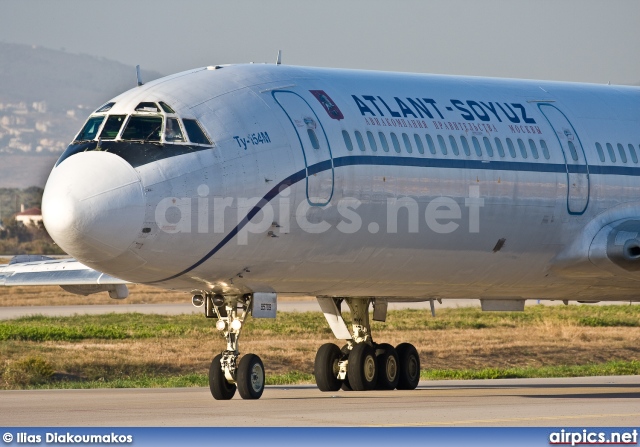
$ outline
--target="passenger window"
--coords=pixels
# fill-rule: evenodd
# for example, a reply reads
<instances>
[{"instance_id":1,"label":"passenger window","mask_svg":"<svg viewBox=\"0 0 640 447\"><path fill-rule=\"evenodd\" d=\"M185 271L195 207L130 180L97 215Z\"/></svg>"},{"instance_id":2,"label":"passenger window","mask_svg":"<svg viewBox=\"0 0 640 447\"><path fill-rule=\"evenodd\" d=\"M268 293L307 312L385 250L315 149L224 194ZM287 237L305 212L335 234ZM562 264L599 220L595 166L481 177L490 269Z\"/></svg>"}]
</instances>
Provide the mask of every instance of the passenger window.
<instances>
[{"instance_id":1,"label":"passenger window","mask_svg":"<svg viewBox=\"0 0 640 447\"><path fill-rule=\"evenodd\" d=\"M163 102L159 102L160 107L162 108L165 113L176 113L170 106Z\"/></svg>"},{"instance_id":2,"label":"passenger window","mask_svg":"<svg viewBox=\"0 0 640 447\"><path fill-rule=\"evenodd\" d=\"M320 147L319 141L315 132L313 129L307 128L307 132L311 143L313 148L317 150L321 148Z\"/></svg>"},{"instance_id":3,"label":"passenger window","mask_svg":"<svg viewBox=\"0 0 640 447\"><path fill-rule=\"evenodd\" d=\"M419 135L418 134L414 134L414 139L417 147L420 154L424 154L424 146L422 141Z\"/></svg>"},{"instance_id":4,"label":"passenger window","mask_svg":"<svg viewBox=\"0 0 640 447\"><path fill-rule=\"evenodd\" d=\"M578 154L575 146L573 142L572 141L568 141L568 144L572 158L574 161L578 161Z\"/></svg>"},{"instance_id":5,"label":"passenger window","mask_svg":"<svg viewBox=\"0 0 640 447\"><path fill-rule=\"evenodd\" d=\"M609 143L606 144L606 145L610 160L615 163L616 162L616 158L612 145Z\"/></svg>"},{"instance_id":6,"label":"passenger window","mask_svg":"<svg viewBox=\"0 0 640 447\"><path fill-rule=\"evenodd\" d=\"M516 158L517 155L516 154L515 148L511 139L510 138L506 138L506 140L509 152L512 158Z\"/></svg>"},{"instance_id":7,"label":"passenger window","mask_svg":"<svg viewBox=\"0 0 640 447\"><path fill-rule=\"evenodd\" d=\"M631 158L633 162L633 163L637 164L638 163L638 159L636 151L633 145L632 144L628 144L628 147Z\"/></svg>"},{"instance_id":8,"label":"passenger window","mask_svg":"<svg viewBox=\"0 0 640 447\"><path fill-rule=\"evenodd\" d=\"M599 158L601 162L605 162L605 158L604 154L603 149L600 143L596 143L596 148Z\"/></svg>"},{"instance_id":9,"label":"passenger window","mask_svg":"<svg viewBox=\"0 0 640 447\"><path fill-rule=\"evenodd\" d=\"M363 138L360 132L359 131L355 131L355 135L358 146L360 149L360 150L364 152L366 149Z\"/></svg>"},{"instance_id":10,"label":"passenger window","mask_svg":"<svg viewBox=\"0 0 640 447\"><path fill-rule=\"evenodd\" d=\"M427 134L425 135L429 149L430 153L434 155L436 154L436 150L432 137L429 135Z\"/></svg>"},{"instance_id":11,"label":"passenger window","mask_svg":"<svg viewBox=\"0 0 640 447\"><path fill-rule=\"evenodd\" d=\"M126 117L126 115L110 115L107 119L100 134L100 139L112 140L116 138L119 132Z\"/></svg>"},{"instance_id":12,"label":"passenger window","mask_svg":"<svg viewBox=\"0 0 640 447\"><path fill-rule=\"evenodd\" d=\"M122 140L160 141L160 137L162 128L162 117L158 116L142 116L132 115L129 120L122 134Z\"/></svg>"},{"instance_id":13,"label":"passenger window","mask_svg":"<svg viewBox=\"0 0 640 447\"><path fill-rule=\"evenodd\" d=\"M438 135L437 138L441 151L443 155L447 155L447 149L446 144L444 138L440 135Z\"/></svg>"},{"instance_id":14,"label":"passenger window","mask_svg":"<svg viewBox=\"0 0 640 447\"><path fill-rule=\"evenodd\" d=\"M517 142L520 150L521 156L524 158L522 159L527 159L528 157L527 150L526 152L526 147L522 139L517 139Z\"/></svg>"},{"instance_id":15,"label":"passenger window","mask_svg":"<svg viewBox=\"0 0 640 447\"><path fill-rule=\"evenodd\" d=\"M484 137L483 136L483 140L485 147L485 148L490 158L494 156L494 153L493 148L489 139L490 138Z\"/></svg>"},{"instance_id":16,"label":"passenger window","mask_svg":"<svg viewBox=\"0 0 640 447\"><path fill-rule=\"evenodd\" d=\"M470 148L467 140L466 137L462 136L460 137L462 144L462 145L465 155L470 156L471 154Z\"/></svg>"},{"instance_id":17,"label":"passenger window","mask_svg":"<svg viewBox=\"0 0 640 447\"><path fill-rule=\"evenodd\" d=\"M623 163L627 163L627 158L626 153L622 144L618 143L617 146L620 156L621 159Z\"/></svg>"},{"instance_id":18,"label":"passenger window","mask_svg":"<svg viewBox=\"0 0 640 447\"><path fill-rule=\"evenodd\" d=\"M449 136L449 139L453 154L457 156L459 155L459 149L456 141L454 137L453 136Z\"/></svg>"},{"instance_id":19,"label":"passenger window","mask_svg":"<svg viewBox=\"0 0 640 447\"><path fill-rule=\"evenodd\" d=\"M367 131L367 137L371 148L373 152L377 152L377 143L376 143L374 135L369 131Z\"/></svg>"},{"instance_id":20,"label":"passenger window","mask_svg":"<svg viewBox=\"0 0 640 447\"><path fill-rule=\"evenodd\" d=\"M407 134L403 132L402 136L405 147L408 153L412 153L412 146L409 138Z\"/></svg>"},{"instance_id":21,"label":"passenger window","mask_svg":"<svg viewBox=\"0 0 640 447\"><path fill-rule=\"evenodd\" d=\"M401 149L400 146L399 141L395 133L391 132L390 134L392 142L394 149L397 153L401 153Z\"/></svg>"},{"instance_id":22,"label":"passenger window","mask_svg":"<svg viewBox=\"0 0 640 447\"><path fill-rule=\"evenodd\" d=\"M188 137L191 142L197 144L212 145L211 141L202 128L198 122L194 119L183 119L183 123Z\"/></svg>"},{"instance_id":23,"label":"passenger window","mask_svg":"<svg viewBox=\"0 0 640 447\"><path fill-rule=\"evenodd\" d=\"M90 117L78 135L75 140L78 141L93 140L97 134L99 128L103 121L105 117L103 116L98 116L96 117Z\"/></svg>"},{"instance_id":24,"label":"passenger window","mask_svg":"<svg viewBox=\"0 0 640 447\"><path fill-rule=\"evenodd\" d=\"M472 142L477 156L480 157L482 156L482 152L480 144L477 138L475 136L473 137L472 138Z\"/></svg>"},{"instance_id":25,"label":"passenger window","mask_svg":"<svg viewBox=\"0 0 640 447\"><path fill-rule=\"evenodd\" d=\"M156 104L152 102L141 102L136 106L135 111L142 112L160 112L160 110Z\"/></svg>"},{"instance_id":26,"label":"passenger window","mask_svg":"<svg viewBox=\"0 0 640 447\"><path fill-rule=\"evenodd\" d=\"M383 149L384 152L389 152L389 146L387 141L386 136L383 132L379 132L379 136Z\"/></svg>"},{"instance_id":27,"label":"passenger window","mask_svg":"<svg viewBox=\"0 0 640 447\"><path fill-rule=\"evenodd\" d=\"M540 140L540 145L542 149L544 158L548 160L550 159L550 154L547 146L545 140Z\"/></svg>"},{"instance_id":28,"label":"passenger window","mask_svg":"<svg viewBox=\"0 0 640 447\"><path fill-rule=\"evenodd\" d=\"M494 141L495 141L498 153L499 154L501 158L503 158L505 157L505 153L504 148L500 139L496 137Z\"/></svg>"},{"instance_id":29,"label":"passenger window","mask_svg":"<svg viewBox=\"0 0 640 447\"><path fill-rule=\"evenodd\" d=\"M353 151L353 146L349 133L345 130L343 130L342 133L345 144L348 150L349 151Z\"/></svg>"},{"instance_id":30,"label":"passenger window","mask_svg":"<svg viewBox=\"0 0 640 447\"><path fill-rule=\"evenodd\" d=\"M534 141L535 140L529 139L529 145L534 159L538 159L539 157L539 155L537 147Z\"/></svg>"},{"instance_id":31,"label":"passenger window","mask_svg":"<svg viewBox=\"0 0 640 447\"><path fill-rule=\"evenodd\" d=\"M109 111L115 104L114 102L109 102L98 109L95 113L101 113Z\"/></svg>"}]
</instances>

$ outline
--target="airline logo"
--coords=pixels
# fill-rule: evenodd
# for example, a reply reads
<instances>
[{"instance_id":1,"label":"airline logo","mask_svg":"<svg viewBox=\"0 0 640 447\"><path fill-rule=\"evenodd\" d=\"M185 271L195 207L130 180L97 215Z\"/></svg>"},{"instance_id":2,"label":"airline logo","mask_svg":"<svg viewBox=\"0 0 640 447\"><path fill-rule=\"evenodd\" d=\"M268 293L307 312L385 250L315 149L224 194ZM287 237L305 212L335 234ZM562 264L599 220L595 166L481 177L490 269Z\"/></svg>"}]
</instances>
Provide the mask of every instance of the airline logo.
<instances>
[{"instance_id":1,"label":"airline logo","mask_svg":"<svg viewBox=\"0 0 640 447\"><path fill-rule=\"evenodd\" d=\"M344 119L344 116L334 101L330 98L328 94L322 90L310 90L310 93L312 93L320 103L323 107L329 116L333 119L340 120Z\"/></svg>"}]
</instances>

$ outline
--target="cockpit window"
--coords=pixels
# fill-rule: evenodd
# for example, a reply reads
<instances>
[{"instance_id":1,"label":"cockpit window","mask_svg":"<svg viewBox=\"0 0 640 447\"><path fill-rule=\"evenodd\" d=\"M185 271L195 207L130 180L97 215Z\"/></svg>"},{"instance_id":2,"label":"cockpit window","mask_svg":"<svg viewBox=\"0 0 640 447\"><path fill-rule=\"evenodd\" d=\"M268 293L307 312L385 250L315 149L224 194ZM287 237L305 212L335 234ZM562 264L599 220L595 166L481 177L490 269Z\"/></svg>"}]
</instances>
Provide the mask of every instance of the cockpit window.
<instances>
[{"instance_id":1,"label":"cockpit window","mask_svg":"<svg viewBox=\"0 0 640 447\"><path fill-rule=\"evenodd\" d=\"M142 116L132 115L127 124L124 130L121 138L124 140L160 141L160 137L162 128L162 117L158 116Z\"/></svg>"},{"instance_id":2,"label":"cockpit window","mask_svg":"<svg viewBox=\"0 0 640 447\"><path fill-rule=\"evenodd\" d=\"M126 115L110 115L107 119L100 134L100 139L112 140L116 138L119 132L126 117Z\"/></svg>"},{"instance_id":3,"label":"cockpit window","mask_svg":"<svg viewBox=\"0 0 640 447\"><path fill-rule=\"evenodd\" d=\"M160 112L160 110L157 105L156 103L150 102L141 102L136 106L135 111L142 112Z\"/></svg>"},{"instance_id":4,"label":"cockpit window","mask_svg":"<svg viewBox=\"0 0 640 447\"><path fill-rule=\"evenodd\" d=\"M100 113L109 111L115 104L114 102L111 102L104 105L97 110L96 111L95 113Z\"/></svg>"},{"instance_id":5,"label":"cockpit window","mask_svg":"<svg viewBox=\"0 0 640 447\"><path fill-rule=\"evenodd\" d=\"M163 102L159 102L160 107L162 108L165 113L176 113L169 105Z\"/></svg>"},{"instance_id":6,"label":"cockpit window","mask_svg":"<svg viewBox=\"0 0 640 447\"><path fill-rule=\"evenodd\" d=\"M181 130L178 119L174 118L167 118L166 122L165 135L165 140L168 142L185 142L185 139Z\"/></svg>"},{"instance_id":7,"label":"cockpit window","mask_svg":"<svg viewBox=\"0 0 640 447\"><path fill-rule=\"evenodd\" d=\"M93 116L95 117L90 117L76 138L76 141L80 141L93 140L96 136L100 126L104 120L104 116Z\"/></svg>"},{"instance_id":8,"label":"cockpit window","mask_svg":"<svg viewBox=\"0 0 640 447\"><path fill-rule=\"evenodd\" d=\"M183 119L184 126L189 139L192 143L199 144L211 145L211 142L202 129L196 119Z\"/></svg>"}]
</instances>

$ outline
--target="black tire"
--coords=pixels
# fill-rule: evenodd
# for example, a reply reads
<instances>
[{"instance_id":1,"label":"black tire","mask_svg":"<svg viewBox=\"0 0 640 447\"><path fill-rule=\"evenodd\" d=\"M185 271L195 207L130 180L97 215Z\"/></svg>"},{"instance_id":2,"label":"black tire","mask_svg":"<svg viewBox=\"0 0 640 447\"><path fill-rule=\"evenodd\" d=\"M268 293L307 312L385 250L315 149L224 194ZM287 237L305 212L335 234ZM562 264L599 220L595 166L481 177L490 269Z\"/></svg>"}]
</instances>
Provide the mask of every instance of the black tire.
<instances>
[{"instance_id":1,"label":"black tire","mask_svg":"<svg viewBox=\"0 0 640 447\"><path fill-rule=\"evenodd\" d=\"M415 347L408 343L402 343L396 347L399 361L399 378L397 386L397 389L402 390L412 390L416 388L420 379L420 361L418 353Z\"/></svg>"},{"instance_id":2,"label":"black tire","mask_svg":"<svg viewBox=\"0 0 640 447\"><path fill-rule=\"evenodd\" d=\"M349 355L349 360L347 368L347 373L350 387L355 391L367 391L375 388L377 381L377 376L376 357L374 348L365 343L359 343L354 346Z\"/></svg>"},{"instance_id":3,"label":"black tire","mask_svg":"<svg viewBox=\"0 0 640 447\"><path fill-rule=\"evenodd\" d=\"M395 348L389 344L384 343L376 346L377 366L378 376L376 389L381 390L392 390L397 387L399 379L399 360L397 352Z\"/></svg>"},{"instance_id":4,"label":"black tire","mask_svg":"<svg viewBox=\"0 0 640 447\"><path fill-rule=\"evenodd\" d=\"M209 371L209 385L212 396L217 400L230 400L234 395L236 391L236 385L228 382L225 377L221 364L222 355L220 354L215 356L211 363Z\"/></svg>"},{"instance_id":5,"label":"black tire","mask_svg":"<svg viewBox=\"0 0 640 447\"><path fill-rule=\"evenodd\" d=\"M265 375L263 363L257 355L253 354L246 354L241 360L238 366L237 377L237 384L240 395L243 399L259 399L263 393L265 384Z\"/></svg>"},{"instance_id":6,"label":"black tire","mask_svg":"<svg viewBox=\"0 0 640 447\"><path fill-rule=\"evenodd\" d=\"M349 392L353 390L349 383L348 373L347 375L343 381L342 380L341 390ZM349 355L351 351L348 344L345 344L341 349L342 356L342 360L348 360Z\"/></svg>"},{"instance_id":7,"label":"black tire","mask_svg":"<svg viewBox=\"0 0 640 447\"><path fill-rule=\"evenodd\" d=\"M342 352L334 343L328 343L321 346L317 352L314 364L314 376L319 390L325 392L330 392L339 390L343 382L338 378L339 368L338 364L342 357Z\"/></svg>"},{"instance_id":8,"label":"black tire","mask_svg":"<svg viewBox=\"0 0 640 447\"><path fill-rule=\"evenodd\" d=\"M340 389L347 392L353 391L353 390L349 382L348 374L347 376L342 382Z\"/></svg>"}]
</instances>

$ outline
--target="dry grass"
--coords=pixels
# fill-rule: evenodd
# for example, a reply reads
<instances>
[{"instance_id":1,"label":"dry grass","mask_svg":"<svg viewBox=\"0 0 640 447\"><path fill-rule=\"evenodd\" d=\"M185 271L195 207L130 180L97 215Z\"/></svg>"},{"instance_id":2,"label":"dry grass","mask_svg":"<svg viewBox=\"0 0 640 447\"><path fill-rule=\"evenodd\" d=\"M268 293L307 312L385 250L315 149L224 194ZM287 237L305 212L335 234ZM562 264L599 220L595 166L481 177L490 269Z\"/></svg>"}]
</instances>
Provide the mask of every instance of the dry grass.
<instances>
[{"instance_id":1,"label":"dry grass","mask_svg":"<svg viewBox=\"0 0 640 447\"><path fill-rule=\"evenodd\" d=\"M514 327L502 327L413 331L387 330L378 333L377 341L395 344L409 340L419 349L423 369L468 369L581 365L618 360L640 360L640 327L584 327L555 321L536 323ZM45 342L3 341L0 347L0 356L8 365L28 359L43 359L53 367L59 377L88 380L111 380L145 375L164 376L184 375L192 373L205 374L212 357L224 348L223 339L213 329L209 335L122 340L88 340L80 342ZM266 336L262 330L242 338L241 351L258 353L264 361L268 374L284 374L294 371L312 374L315 352L321 344L335 341L327 333L314 331L304 334Z\"/></svg>"},{"instance_id":2,"label":"dry grass","mask_svg":"<svg viewBox=\"0 0 640 447\"><path fill-rule=\"evenodd\" d=\"M143 285L129 285L130 294L128 298L124 300L111 299L106 292L85 296L72 294L63 290L57 286L29 286L5 287L0 290L0 307L23 306L49 306L105 304L110 305L165 303L181 303L190 302L190 295L186 293L165 290Z\"/></svg>"},{"instance_id":3,"label":"dry grass","mask_svg":"<svg viewBox=\"0 0 640 447\"><path fill-rule=\"evenodd\" d=\"M27 306L57 306L80 305L110 305L178 303L190 303L191 297L189 293L167 290L145 285L133 284L128 286L130 293L129 298L122 300L111 299L106 292L85 296L71 294L56 286L0 287L0 307ZM278 296L278 301L299 300L313 300L313 297L290 296Z\"/></svg>"}]
</instances>

